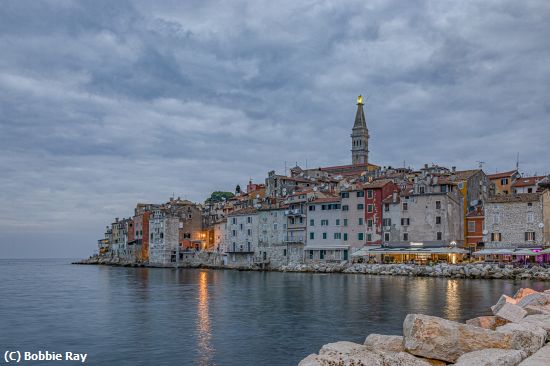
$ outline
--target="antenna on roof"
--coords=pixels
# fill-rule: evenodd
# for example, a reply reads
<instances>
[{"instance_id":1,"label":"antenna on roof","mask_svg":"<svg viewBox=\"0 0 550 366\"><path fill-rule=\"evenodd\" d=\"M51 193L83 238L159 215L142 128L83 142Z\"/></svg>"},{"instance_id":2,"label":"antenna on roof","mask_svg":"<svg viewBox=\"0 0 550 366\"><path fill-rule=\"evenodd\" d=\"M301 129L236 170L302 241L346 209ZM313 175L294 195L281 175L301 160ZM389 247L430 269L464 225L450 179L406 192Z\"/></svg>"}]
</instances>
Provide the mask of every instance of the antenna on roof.
<instances>
[{"instance_id":1,"label":"antenna on roof","mask_svg":"<svg viewBox=\"0 0 550 366\"><path fill-rule=\"evenodd\" d=\"M486 162L482 161L477 161L478 164L480 169L483 169L483 164Z\"/></svg>"},{"instance_id":2,"label":"antenna on roof","mask_svg":"<svg viewBox=\"0 0 550 366\"><path fill-rule=\"evenodd\" d=\"M516 166L516 170L519 170L519 151L517 154Z\"/></svg>"}]
</instances>

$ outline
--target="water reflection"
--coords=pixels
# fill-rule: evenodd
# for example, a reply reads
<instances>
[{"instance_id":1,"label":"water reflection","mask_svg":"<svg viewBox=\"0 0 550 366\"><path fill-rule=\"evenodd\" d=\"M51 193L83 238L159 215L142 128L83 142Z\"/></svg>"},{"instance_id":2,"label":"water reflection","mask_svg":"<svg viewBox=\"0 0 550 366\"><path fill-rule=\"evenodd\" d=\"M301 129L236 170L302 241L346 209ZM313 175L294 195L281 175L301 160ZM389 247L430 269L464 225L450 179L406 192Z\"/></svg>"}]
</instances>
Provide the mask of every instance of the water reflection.
<instances>
[{"instance_id":1,"label":"water reflection","mask_svg":"<svg viewBox=\"0 0 550 366\"><path fill-rule=\"evenodd\" d=\"M452 319L459 319L461 315L460 308L460 298L458 289L459 283L458 285L458 280L454 279L450 279L447 281L446 298L446 308L445 313L447 318Z\"/></svg>"},{"instance_id":2,"label":"water reflection","mask_svg":"<svg viewBox=\"0 0 550 366\"><path fill-rule=\"evenodd\" d=\"M211 327L209 311L208 278L208 274L205 270L199 273L199 290L198 307L197 328L198 358L196 364L201 365L211 365L214 353L214 350L211 343L212 334L211 333Z\"/></svg>"}]
</instances>

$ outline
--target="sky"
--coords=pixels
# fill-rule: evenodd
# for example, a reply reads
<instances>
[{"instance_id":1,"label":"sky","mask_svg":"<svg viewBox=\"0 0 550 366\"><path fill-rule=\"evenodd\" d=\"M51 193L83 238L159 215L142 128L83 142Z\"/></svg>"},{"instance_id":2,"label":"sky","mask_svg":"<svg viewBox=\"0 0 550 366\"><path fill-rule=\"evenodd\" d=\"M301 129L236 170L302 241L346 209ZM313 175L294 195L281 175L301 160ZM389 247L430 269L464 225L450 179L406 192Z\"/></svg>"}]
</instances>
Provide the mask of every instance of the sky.
<instances>
[{"instance_id":1,"label":"sky","mask_svg":"<svg viewBox=\"0 0 550 366\"><path fill-rule=\"evenodd\" d=\"M163 202L173 195L201 203L214 190L233 191L236 185L263 181L271 169L284 174L285 164L313 167L351 163L351 132L359 93L367 98L365 110L370 136L370 162L383 166L419 166L433 163L465 169L477 168L480 160L486 173L514 169L519 152L520 170L526 174L549 174L550 108L550 1L389 1L239 1L64 1L4 1L0 8L0 258L85 257L92 254L107 225L116 217L130 217L137 202Z\"/></svg>"}]
</instances>

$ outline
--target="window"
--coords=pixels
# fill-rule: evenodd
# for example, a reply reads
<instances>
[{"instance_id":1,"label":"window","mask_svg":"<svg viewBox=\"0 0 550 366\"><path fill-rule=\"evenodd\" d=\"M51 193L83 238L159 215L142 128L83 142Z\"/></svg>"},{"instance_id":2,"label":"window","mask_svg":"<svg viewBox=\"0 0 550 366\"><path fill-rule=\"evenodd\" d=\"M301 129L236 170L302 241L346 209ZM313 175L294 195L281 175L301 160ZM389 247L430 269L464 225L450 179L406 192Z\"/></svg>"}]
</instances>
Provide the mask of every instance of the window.
<instances>
[{"instance_id":1,"label":"window","mask_svg":"<svg viewBox=\"0 0 550 366\"><path fill-rule=\"evenodd\" d=\"M310 250L309 253L309 258L312 259L313 259L314 254L313 250Z\"/></svg>"},{"instance_id":2,"label":"window","mask_svg":"<svg viewBox=\"0 0 550 366\"><path fill-rule=\"evenodd\" d=\"M409 239L408 233L404 233L403 236L403 241L408 241Z\"/></svg>"},{"instance_id":3,"label":"window","mask_svg":"<svg viewBox=\"0 0 550 366\"><path fill-rule=\"evenodd\" d=\"M356 195L358 196L356 197L364 197L364 193L365 195L364 191L357 191Z\"/></svg>"},{"instance_id":4,"label":"window","mask_svg":"<svg viewBox=\"0 0 550 366\"><path fill-rule=\"evenodd\" d=\"M441 209L441 201L437 201L435 202L436 208L437 209Z\"/></svg>"},{"instance_id":5,"label":"window","mask_svg":"<svg viewBox=\"0 0 550 366\"><path fill-rule=\"evenodd\" d=\"M363 210L364 208L364 204L357 204L357 209L359 210Z\"/></svg>"},{"instance_id":6,"label":"window","mask_svg":"<svg viewBox=\"0 0 550 366\"><path fill-rule=\"evenodd\" d=\"M527 193L533 193L533 192L532 188L528 188L527 191Z\"/></svg>"},{"instance_id":7,"label":"window","mask_svg":"<svg viewBox=\"0 0 550 366\"><path fill-rule=\"evenodd\" d=\"M532 202L530 202L528 203L527 204L528 207L532 207Z\"/></svg>"},{"instance_id":8,"label":"window","mask_svg":"<svg viewBox=\"0 0 550 366\"><path fill-rule=\"evenodd\" d=\"M403 211L407 211L408 209L408 203L406 202L404 202L402 206L403 210Z\"/></svg>"},{"instance_id":9,"label":"window","mask_svg":"<svg viewBox=\"0 0 550 366\"><path fill-rule=\"evenodd\" d=\"M314 219L310 219L310 226L314 226L315 224L315 223Z\"/></svg>"},{"instance_id":10,"label":"window","mask_svg":"<svg viewBox=\"0 0 550 366\"><path fill-rule=\"evenodd\" d=\"M384 211L387 212L389 211L390 206L387 202L385 205L384 203Z\"/></svg>"},{"instance_id":11,"label":"window","mask_svg":"<svg viewBox=\"0 0 550 366\"><path fill-rule=\"evenodd\" d=\"M419 192L420 194L424 194L425 192L425 188L426 187L423 186L419 187Z\"/></svg>"},{"instance_id":12,"label":"window","mask_svg":"<svg viewBox=\"0 0 550 366\"><path fill-rule=\"evenodd\" d=\"M324 258L326 254L326 250L320 250L319 255L320 253L320 259L324 259Z\"/></svg>"},{"instance_id":13,"label":"window","mask_svg":"<svg viewBox=\"0 0 550 366\"><path fill-rule=\"evenodd\" d=\"M308 210L311 211L315 211L315 207L316 206L312 205L310 206L309 206Z\"/></svg>"},{"instance_id":14,"label":"window","mask_svg":"<svg viewBox=\"0 0 550 366\"><path fill-rule=\"evenodd\" d=\"M387 242L390 240L390 233L386 232L385 234L384 232L384 241Z\"/></svg>"},{"instance_id":15,"label":"window","mask_svg":"<svg viewBox=\"0 0 550 366\"><path fill-rule=\"evenodd\" d=\"M528 212L527 215L527 222L529 223L533 223L534 221L534 213L532 212Z\"/></svg>"},{"instance_id":16,"label":"window","mask_svg":"<svg viewBox=\"0 0 550 366\"><path fill-rule=\"evenodd\" d=\"M232 236L235 237L236 235L236 230L232 230Z\"/></svg>"},{"instance_id":17,"label":"window","mask_svg":"<svg viewBox=\"0 0 550 366\"><path fill-rule=\"evenodd\" d=\"M468 232L475 232L476 227L475 222L476 221L470 220L468 222Z\"/></svg>"},{"instance_id":18,"label":"window","mask_svg":"<svg viewBox=\"0 0 550 366\"><path fill-rule=\"evenodd\" d=\"M150 236L150 240L153 240L153 233L151 233Z\"/></svg>"},{"instance_id":19,"label":"window","mask_svg":"<svg viewBox=\"0 0 550 366\"><path fill-rule=\"evenodd\" d=\"M327 205L321 205L321 210L327 210Z\"/></svg>"},{"instance_id":20,"label":"window","mask_svg":"<svg viewBox=\"0 0 550 366\"><path fill-rule=\"evenodd\" d=\"M367 227L372 228L373 226L373 221L372 219L368 219L367 222Z\"/></svg>"},{"instance_id":21,"label":"window","mask_svg":"<svg viewBox=\"0 0 550 366\"><path fill-rule=\"evenodd\" d=\"M241 231L242 229L243 231L243 224L242 223L239 225Z\"/></svg>"},{"instance_id":22,"label":"window","mask_svg":"<svg viewBox=\"0 0 550 366\"><path fill-rule=\"evenodd\" d=\"M283 249L283 256L285 256L286 258L287 254L287 250L285 249Z\"/></svg>"},{"instance_id":23,"label":"window","mask_svg":"<svg viewBox=\"0 0 550 366\"><path fill-rule=\"evenodd\" d=\"M441 187L441 191L442 193L446 193L447 191L447 185L442 185Z\"/></svg>"},{"instance_id":24,"label":"window","mask_svg":"<svg viewBox=\"0 0 550 366\"><path fill-rule=\"evenodd\" d=\"M367 234L367 241L370 242L372 241L372 234Z\"/></svg>"},{"instance_id":25,"label":"window","mask_svg":"<svg viewBox=\"0 0 550 366\"><path fill-rule=\"evenodd\" d=\"M439 224L437 225L441 224L441 216L436 216L436 224Z\"/></svg>"},{"instance_id":26,"label":"window","mask_svg":"<svg viewBox=\"0 0 550 366\"><path fill-rule=\"evenodd\" d=\"M248 224L252 223L252 218L251 217L247 217L247 223L250 223Z\"/></svg>"},{"instance_id":27,"label":"window","mask_svg":"<svg viewBox=\"0 0 550 366\"><path fill-rule=\"evenodd\" d=\"M164 236L162 232L160 233L160 237L162 240Z\"/></svg>"},{"instance_id":28,"label":"window","mask_svg":"<svg viewBox=\"0 0 550 366\"><path fill-rule=\"evenodd\" d=\"M341 233L334 233L334 239L341 239Z\"/></svg>"},{"instance_id":29,"label":"window","mask_svg":"<svg viewBox=\"0 0 550 366\"><path fill-rule=\"evenodd\" d=\"M341 197L344 198L349 198L349 192L341 192Z\"/></svg>"},{"instance_id":30,"label":"window","mask_svg":"<svg viewBox=\"0 0 550 366\"><path fill-rule=\"evenodd\" d=\"M323 234L322 232L322 237L323 239L327 239L327 234L325 231Z\"/></svg>"},{"instance_id":31,"label":"window","mask_svg":"<svg viewBox=\"0 0 550 366\"><path fill-rule=\"evenodd\" d=\"M247 231L247 235L250 236L251 236L251 229L248 229Z\"/></svg>"},{"instance_id":32,"label":"window","mask_svg":"<svg viewBox=\"0 0 550 366\"><path fill-rule=\"evenodd\" d=\"M436 240L442 240L442 232L437 232L436 236Z\"/></svg>"},{"instance_id":33,"label":"window","mask_svg":"<svg viewBox=\"0 0 550 366\"><path fill-rule=\"evenodd\" d=\"M349 234L345 233L343 235L343 240L346 241L348 240L348 235Z\"/></svg>"},{"instance_id":34,"label":"window","mask_svg":"<svg viewBox=\"0 0 550 366\"><path fill-rule=\"evenodd\" d=\"M358 225L363 225L363 218L358 218Z\"/></svg>"},{"instance_id":35,"label":"window","mask_svg":"<svg viewBox=\"0 0 550 366\"><path fill-rule=\"evenodd\" d=\"M494 233L491 233L491 241L494 242L500 242L501 240L501 233L496 232L492 232Z\"/></svg>"},{"instance_id":36,"label":"window","mask_svg":"<svg viewBox=\"0 0 550 366\"><path fill-rule=\"evenodd\" d=\"M342 211L348 211L349 210L349 206L347 205L342 205Z\"/></svg>"},{"instance_id":37,"label":"window","mask_svg":"<svg viewBox=\"0 0 550 366\"><path fill-rule=\"evenodd\" d=\"M401 224L402 226L406 226L410 225L410 218L401 218Z\"/></svg>"},{"instance_id":38,"label":"window","mask_svg":"<svg viewBox=\"0 0 550 366\"><path fill-rule=\"evenodd\" d=\"M335 224L337 226L341 225L340 224L340 219L336 219Z\"/></svg>"},{"instance_id":39,"label":"window","mask_svg":"<svg viewBox=\"0 0 550 366\"><path fill-rule=\"evenodd\" d=\"M373 190L369 189L368 191L367 189L367 198L373 198Z\"/></svg>"},{"instance_id":40,"label":"window","mask_svg":"<svg viewBox=\"0 0 550 366\"><path fill-rule=\"evenodd\" d=\"M493 224L500 224L500 213L498 212L496 212L493 217Z\"/></svg>"},{"instance_id":41,"label":"window","mask_svg":"<svg viewBox=\"0 0 550 366\"><path fill-rule=\"evenodd\" d=\"M343 226L346 226L347 228L348 224L348 219L343 219Z\"/></svg>"},{"instance_id":42,"label":"window","mask_svg":"<svg viewBox=\"0 0 550 366\"><path fill-rule=\"evenodd\" d=\"M310 240L314 240L314 232L310 232L309 234L309 238Z\"/></svg>"},{"instance_id":43,"label":"window","mask_svg":"<svg viewBox=\"0 0 550 366\"><path fill-rule=\"evenodd\" d=\"M501 185L507 185L508 183L508 178L502 178L501 181Z\"/></svg>"},{"instance_id":44,"label":"window","mask_svg":"<svg viewBox=\"0 0 550 366\"><path fill-rule=\"evenodd\" d=\"M372 213L373 211L373 206L374 205L370 204L368 205L367 206L367 212Z\"/></svg>"},{"instance_id":45,"label":"window","mask_svg":"<svg viewBox=\"0 0 550 366\"><path fill-rule=\"evenodd\" d=\"M363 241L364 239L364 233L358 233L358 239L359 241Z\"/></svg>"},{"instance_id":46,"label":"window","mask_svg":"<svg viewBox=\"0 0 550 366\"><path fill-rule=\"evenodd\" d=\"M391 226L391 218L384 218L382 221L382 226L387 227L387 226Z\"/></svg>"},{"instance_id":47,"label":"window","mask_svg":"<svg viewBox=\"0 0 550 366\"><path fill-rule=\"evenodd\" d=\"M328 226L329 222L328 224L328 220L321 220L321 226Z\"/></svg>"},{"instance_id":48,"label":"window","mask_svg":"<svg viewBox=\"0 0 550 366\"><path fill-rule=\"evenodd\" d=\"M525 232L525 240L528 241L535 241L535 232Z\"/></svg>"},{"instance_id":49,"label":"window","mask_svg":"<svg viewBox=\"0 0 550 366\"><path fill-rule=\"evenodd\" d=\"M232 218L232 224L236 224L235 225L237 224L237 219L236 218Z\"/></svg>"}]
</instances>

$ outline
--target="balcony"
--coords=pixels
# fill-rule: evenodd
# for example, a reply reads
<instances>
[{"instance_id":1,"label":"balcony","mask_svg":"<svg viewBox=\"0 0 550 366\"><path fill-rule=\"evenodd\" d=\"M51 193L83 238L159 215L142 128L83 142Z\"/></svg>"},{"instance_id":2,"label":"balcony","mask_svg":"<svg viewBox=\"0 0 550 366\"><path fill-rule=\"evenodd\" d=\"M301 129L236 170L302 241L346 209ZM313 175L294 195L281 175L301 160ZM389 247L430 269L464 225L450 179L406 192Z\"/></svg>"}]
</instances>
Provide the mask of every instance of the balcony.
<instances>
[{"instance_id":1,"label":"balcony","mask_svg":"<svg viewBox=\"0 0 550 366\"><path fill-rule=\"evenodd\" d=\"M305 244L305 238L302 236L297 236L293 237L286 237L285 239L285 243L290 244Z\"/></svg>"},{"instance_id":2,"label":"balcony","mask_svg":"<svg viewBox=\"0 0 550 366\"><path fill-rule=\"evenodd\" d=\"M301 209L288 209L290 210L285 210L285 216L300 216L305 217L305 215L302 211Z\"/></svg>"},{"instance_id":3,"label":"balcony","mask_svg":"<svg viewBox=\"0 0 550 366\"><path fill-rule=\"evenodd\" d=\"M253 251L252 248L245 248L239 247L241 248L229 248L226 252L226 253L231 254L250 254L254 253L254 249Z\"/></svg>"}]
</instances>

